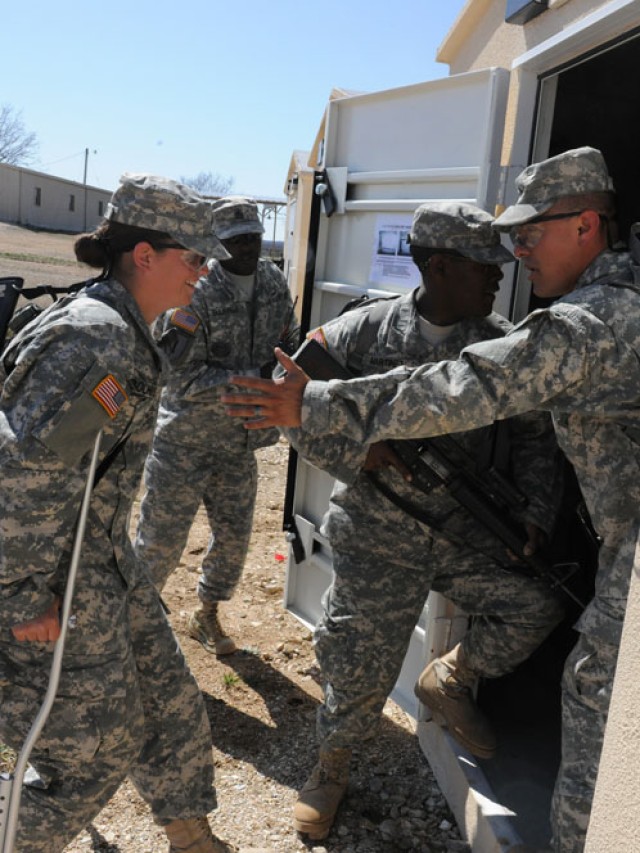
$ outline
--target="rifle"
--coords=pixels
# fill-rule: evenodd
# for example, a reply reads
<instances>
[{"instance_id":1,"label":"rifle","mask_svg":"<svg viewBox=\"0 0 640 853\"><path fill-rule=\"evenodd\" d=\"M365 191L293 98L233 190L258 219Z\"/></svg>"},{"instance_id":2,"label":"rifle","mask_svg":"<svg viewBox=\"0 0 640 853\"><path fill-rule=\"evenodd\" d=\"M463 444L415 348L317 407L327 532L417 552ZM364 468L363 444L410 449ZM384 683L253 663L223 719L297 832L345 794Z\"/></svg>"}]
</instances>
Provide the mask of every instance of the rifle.
<instances>
[{"instance_id":1,"label":"rifle","mask_svg":"<svg viewBox=\"0 0 640 853\"><path fill-rule=\"evenodd\" d=\"M24 279L20 277L2 277L0 280L0 351L3 349L9 324L14 312L16 304L22 289L24 283Z\"/></svg>"},{"instance_id":2,"label":"rifle","mask_svg":"<svg viewBox=\"0 0 640 853\"><path fill-rule=\"evenodd\" d=\"M510 509L523 509L526 505L526 497L497 470L486 471L481 478L470 467L455 461L456 456L464 458L464 452L454 440L447 436L438 437L414 440L387 440L386 443L411 471L411 485L426 494L436 486L444 486L452 497L486 530L501 542L520 562L511 564L515 571L525 569L527 573L544 580L554 589L558 588L583 609L586 605L566 585L566 581L580 568L577 563L553 564L538 554L528 555L523 552L528 539L524 527L511 517ZM354 375L337 361L323 346L313 339L307 339L294 356L294 360L310 378L325 381L332 379L350 380ZM447 532L440 522L395 493L375 476L370 474L370 480L380 492L402 510L457 544L470 545Z\"/></svg>"},{"instance_id":3,"label":"rifle","mask_svg":"<svg viewBox=\"0 0 640 853\"><path fill-rule=\"evenodd\" d=\"M631 226L629 240L629 250L633 260L636 264L640 264L640 222L636 222Z\"/></svg>"},{"instance_id":4,"label":"rifle","mask_svg":"<svg viewBox=\"0 0 640 853\"><path fill-rule=\"evenodd\" d=\"M44 310L42 306L34 304L32 301L44 296L48 296L55 301L63 294L75 293L90 282L84 281L61 287L42 285L24 288L24 279L16 276L0 277L0 352L3 350L8 333L15 334L22 328L38 316ZM20 297L30 303L22 307L16 312L17 301Z\"/></svg>"}]
</instances>

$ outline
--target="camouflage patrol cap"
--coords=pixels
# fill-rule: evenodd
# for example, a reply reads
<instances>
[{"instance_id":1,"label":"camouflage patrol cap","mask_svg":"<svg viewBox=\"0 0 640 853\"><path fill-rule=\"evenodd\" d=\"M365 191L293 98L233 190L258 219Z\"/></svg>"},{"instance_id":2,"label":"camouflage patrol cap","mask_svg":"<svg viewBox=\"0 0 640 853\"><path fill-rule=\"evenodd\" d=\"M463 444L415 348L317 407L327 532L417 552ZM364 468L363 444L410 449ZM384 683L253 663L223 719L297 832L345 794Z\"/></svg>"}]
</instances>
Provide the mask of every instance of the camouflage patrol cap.
<instances>
[{"instance_id":1,"label":"camouflage patrol cap","mask_svg":"<svg viewBox=\"0 0 640 853\"><path fill-rule=\"evenodd\" d=\"M257 203L252 199L240 196L227 196L217 200L212 204L214 229L219 238L223 240L231 238L241 234L264 234L264 229L260 220Z\"/></svg>"},{"instance_id":2,"label":"camouflage patrol cap","mask_svg":"<svg viewBox=\"0 0 640 853\"><path fill-rule=\"evenodd\" d=\"M516 185L519 195L516 203L505 210L495 221L495 226L500 229L506 229L529 222L547 211L560 199L564 197L596 192L613 192L613 184L608 172L602 153L597 149L589 147L575 148L525 168L516 179Z\"/></svg>"},{"instance_id":3,"label":"camouflage patrol cap","mask_svg":"<svg viewBox=\"0 0 640 853\"><path fill-rule=\"evenodd\" d=\"M120 186L114 193L107 207L105 219L112 221L168 234L178 243L186 248L207 256L223 260L230 257L213 231L212 216L212 205L189 187L168 178L142 173L124 173L121 177Z\"/></svg>"},{"instance_id":4,"label":"camouflage patrol cap","mask_svg":"<svg viewBox=\"0 0 640 853\"><path fill-rule=\"evenodd\" d=\"M492 227L494 219L489 213L474 205L463 202L427 202L419 206L415 212L409 236L410 245L435 250L453 250L472 260L483 263L501 264L514 261L514 256L501 244L499 236Z\"/></svg>"}]
</instances>

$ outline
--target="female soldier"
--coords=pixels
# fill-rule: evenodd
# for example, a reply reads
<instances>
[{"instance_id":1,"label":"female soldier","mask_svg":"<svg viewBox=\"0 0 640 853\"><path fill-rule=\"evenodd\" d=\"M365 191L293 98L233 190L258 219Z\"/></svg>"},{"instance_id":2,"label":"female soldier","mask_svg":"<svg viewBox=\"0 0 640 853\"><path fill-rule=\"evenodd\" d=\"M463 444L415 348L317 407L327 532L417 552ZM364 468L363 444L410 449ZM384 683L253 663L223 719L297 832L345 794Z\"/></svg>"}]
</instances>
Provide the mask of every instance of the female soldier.
<instances>
[{"instance_id":1,"label":"female soldier","mask_svg":"<svg viewBox=\"0 0 640 853\"><path fill-rule=\"evenodd\" d=\"M100 462L92 496L58 696L33 753L24 785L15 850L37 853L60 851L98 813L128 774L169 837L169 852L218 853L232 849L213 838L205 815L215 806L210 734L203 701L164 614L156 591L134 558L128 535L129 516L151 438L164 368L148 326L158 314L172 306L187 303L208 257L228 257L211 229L211 205L184 185L155 176L124 174L98 230L76 240L76 258L104 272L81 291L54 304L20 332L3 353L0 376L5 382L0 403L0 623L0 738L16 748L22 743L46 690L53 646L59 634L59 609L83 485L95 436L103 429Z\"/></svg>"}]
</instances>

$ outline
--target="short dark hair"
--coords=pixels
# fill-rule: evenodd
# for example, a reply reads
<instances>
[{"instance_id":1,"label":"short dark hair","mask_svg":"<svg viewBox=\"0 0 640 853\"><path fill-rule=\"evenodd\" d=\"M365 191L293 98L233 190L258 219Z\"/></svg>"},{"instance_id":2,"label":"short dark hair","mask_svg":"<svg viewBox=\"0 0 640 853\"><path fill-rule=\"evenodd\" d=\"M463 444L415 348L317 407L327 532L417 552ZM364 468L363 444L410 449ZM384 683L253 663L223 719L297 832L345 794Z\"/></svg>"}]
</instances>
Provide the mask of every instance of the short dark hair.
<instances>
[{"instance_id":1,"label":"short dark hair","mask_svg":"<svg viewBox=\"0 0 640 853\"><path fill-rule=\"evenodd\" d=\"M618 238L618 231L616 215L615 193L608 191L595 191L591 192L561 197L554 205L558 212L566 212L574 210L591 210L599 214L601 218L600 227L601 232L607 235L609 245L614 245Z\"/></svg>"}]
</instances>

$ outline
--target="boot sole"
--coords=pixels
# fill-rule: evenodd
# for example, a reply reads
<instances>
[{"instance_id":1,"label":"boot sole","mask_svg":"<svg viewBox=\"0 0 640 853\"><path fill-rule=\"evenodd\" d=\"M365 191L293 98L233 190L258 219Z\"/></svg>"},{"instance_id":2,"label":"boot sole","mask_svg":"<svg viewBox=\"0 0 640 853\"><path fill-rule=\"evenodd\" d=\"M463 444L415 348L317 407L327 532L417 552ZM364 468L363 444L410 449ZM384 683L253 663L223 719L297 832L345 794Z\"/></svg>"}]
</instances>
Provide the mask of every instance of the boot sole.
<instances>
[{"instance_id":1,"label":"boot sole","mask_svg":"<svg viewBox=\"0 0 640 853\"><path fill-rule=\"evenodd\" d=\"M417 683L414 688L414 693L421 703L427 707L431 713L433 721L439 726L448 730L453 738L473 755L479 758L488 760L494 757L496 753L496 748L489 748L478 746L472 743L459 732L450 728L444 715L441 711L439 707L432 705L429 697L423 692Z\"/></svg>"},{"instance_id":2,"label":"boot sole","mask_svg":"<svg viewBox=\"0 0 640 853\"><path fill-rule=\"evenodd\" d=\"M334 819L333 817L327 821L321 822L306 822L294 818L294 827L297 832L305 835L312 840L320 840L324 839L329 835Z\"/></svg>"}]
</instances>

